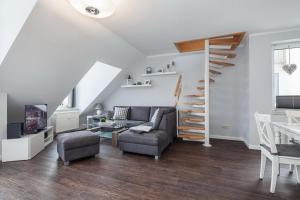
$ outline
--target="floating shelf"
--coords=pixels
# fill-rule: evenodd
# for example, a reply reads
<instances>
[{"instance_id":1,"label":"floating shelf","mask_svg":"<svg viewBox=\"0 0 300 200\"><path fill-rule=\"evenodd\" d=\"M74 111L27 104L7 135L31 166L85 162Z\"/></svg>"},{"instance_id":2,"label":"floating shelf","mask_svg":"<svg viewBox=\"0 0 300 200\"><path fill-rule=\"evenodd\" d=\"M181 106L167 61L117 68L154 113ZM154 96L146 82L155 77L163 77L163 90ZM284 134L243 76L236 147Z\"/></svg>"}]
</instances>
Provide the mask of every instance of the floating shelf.
<instances>
[{"instance_id":1,"label":"floating shelf","mask_svg":"<svg viewBox=\"0 0 300 200\"><path fill-rule=\"evenodd\" d=\"M155 76L170 75L175 75L178 73L176 72L155 72L157 73L143 74L141 75L144 76Z\"/></svg>"},{"instance_id":2,"label":"floating shelf","mask_svg":"<svg viewBox=\"0 0 300 200\"><path fill-rule=\"evenodd\" d=\"M153 86L149 84L146 84L142 85L122 85L121 88L135 88L145 87L149 87Z\"/></svg>"}]
</instances>

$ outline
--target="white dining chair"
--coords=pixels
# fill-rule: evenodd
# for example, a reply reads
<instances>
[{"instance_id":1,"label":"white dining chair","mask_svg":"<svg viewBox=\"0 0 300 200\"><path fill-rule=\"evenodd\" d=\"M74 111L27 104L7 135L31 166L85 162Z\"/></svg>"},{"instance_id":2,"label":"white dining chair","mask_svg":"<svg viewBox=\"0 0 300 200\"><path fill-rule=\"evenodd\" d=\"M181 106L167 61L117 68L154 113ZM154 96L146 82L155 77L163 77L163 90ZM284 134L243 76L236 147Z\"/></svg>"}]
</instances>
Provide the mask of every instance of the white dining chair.
<instances>
[{"instance_id":1,"label":"white dining chair","mask_svg":"<svg viewBox=\"0 0 300 200\"><path fill-rule=\"evenodd\" d=\"M277 177L279 174L279 164L288 164L296 166L296 170L297 180L299 184L300 182L299 172L300 168L300 145L288 144L275 144L275 136L272 129L271 124L271 117L270 115L255 113L255 118L260 141L261 151L261 160L260 175L260 179L263 179L266 165L266 159L268 158L272 163L272 170L271 181L270 192L273 193L275 192L276 183L277 181Z\"/></svg>"}]
</instances>

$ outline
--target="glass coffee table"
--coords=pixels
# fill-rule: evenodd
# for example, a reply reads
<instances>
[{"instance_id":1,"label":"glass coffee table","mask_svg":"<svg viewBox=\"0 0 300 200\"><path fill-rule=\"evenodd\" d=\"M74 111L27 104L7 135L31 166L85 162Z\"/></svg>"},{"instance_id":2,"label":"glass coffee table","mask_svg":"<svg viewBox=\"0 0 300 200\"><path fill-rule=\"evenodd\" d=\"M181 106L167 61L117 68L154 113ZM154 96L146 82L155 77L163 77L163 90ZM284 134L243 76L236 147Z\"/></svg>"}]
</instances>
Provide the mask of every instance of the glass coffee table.
<instances>
[{"instance_id":1,"label":"glass coffee table","mask_svg":"<svg viewBox=\"0 0 300 200\"><path fill-rule=\"evenodd\" d=\"M126 123L122 121L114 121L108 120L105 122L97 122L89 123L87 130L88 130L99 136L100 138L111 139L112 143L113 146L117 146L117 140L118 134L128 129L127 127L126 129Z\"/></svg>"}]
</instances>

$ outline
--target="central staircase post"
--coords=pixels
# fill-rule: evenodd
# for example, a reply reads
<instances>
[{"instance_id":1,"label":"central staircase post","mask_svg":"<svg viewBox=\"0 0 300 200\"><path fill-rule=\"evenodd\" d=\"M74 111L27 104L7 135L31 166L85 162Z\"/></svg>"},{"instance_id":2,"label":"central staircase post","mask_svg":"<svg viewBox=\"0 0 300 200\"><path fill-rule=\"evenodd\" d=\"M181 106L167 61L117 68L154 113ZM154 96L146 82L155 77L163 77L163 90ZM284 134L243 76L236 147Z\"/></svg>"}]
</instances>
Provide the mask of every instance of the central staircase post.
<instances>
[{"instance_id":1,"label":"central staircase post","mask_svg":"<svg viewBox=\"0 0 300 200\"><path fill-rule=\"evenodd\" d=\"M211 147L211 145L209 139L209 131L210 133L209 126L209 89L210 79L209 62L209 40L205 40L205 47L204 51L205 55L205 68L204 72L205 88L204 97L205 95L205 141L203 145L203 146L207 147Z\"/></svg>"}]
</instances>

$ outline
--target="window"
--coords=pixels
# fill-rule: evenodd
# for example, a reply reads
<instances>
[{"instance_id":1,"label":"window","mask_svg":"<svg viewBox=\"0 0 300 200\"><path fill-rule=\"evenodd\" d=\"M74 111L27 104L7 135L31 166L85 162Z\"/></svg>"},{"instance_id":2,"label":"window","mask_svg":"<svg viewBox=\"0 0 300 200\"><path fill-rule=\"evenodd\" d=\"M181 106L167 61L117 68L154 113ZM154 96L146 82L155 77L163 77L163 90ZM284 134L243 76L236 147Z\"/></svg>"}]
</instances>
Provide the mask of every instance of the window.
<instances>
[{"instance_id":1,"label":"window","mask_svg":"<svg viewBox=\"0 0 300 200\"><path fill-rule=\"evenodd\" d=\"M58 108L58 109L62 109L73 108L75 107L75 87L70 93L63 101Z\"/></svg>"},{"instance_id":2,"label":"window","mask_svg":"<svg viewBox=\"0 0 300 200\"><path fill-rule=\"evenodd\" d=\"M273 90L275 107L279 108L300 109L300 43L292 43L286 44L274 45L273 52L273 58L274 58L273 62L274 66L273 73Z\"/></svg>"}]
</instances>

